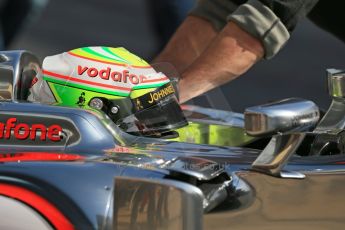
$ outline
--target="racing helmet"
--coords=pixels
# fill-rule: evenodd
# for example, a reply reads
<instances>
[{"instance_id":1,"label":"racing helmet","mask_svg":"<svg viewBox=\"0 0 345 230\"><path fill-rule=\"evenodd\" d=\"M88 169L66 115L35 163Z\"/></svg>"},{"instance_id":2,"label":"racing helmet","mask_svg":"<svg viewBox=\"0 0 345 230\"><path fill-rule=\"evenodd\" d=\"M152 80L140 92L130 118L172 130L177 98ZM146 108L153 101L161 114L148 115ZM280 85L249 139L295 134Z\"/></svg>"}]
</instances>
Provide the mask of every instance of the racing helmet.
<instances>
[{"instance_id":1,"label":"racing helmet","mask_svg":"<svg viewBox=\"0 0 345 230\"><path fill-rule=\"evenodd\" d=\"M157 71L145 61L124 48L100 47L87 47L75 49L61 54L46 57L43 62L42 69L42 76L37 77L33 81L28 100L64 106L103 111L114 122L126 132L149 136L154 135L158 136L184 126L188 124L178 103L176 87L176 79L169 79L165 74Z\"/></svg>"}]
</instances>

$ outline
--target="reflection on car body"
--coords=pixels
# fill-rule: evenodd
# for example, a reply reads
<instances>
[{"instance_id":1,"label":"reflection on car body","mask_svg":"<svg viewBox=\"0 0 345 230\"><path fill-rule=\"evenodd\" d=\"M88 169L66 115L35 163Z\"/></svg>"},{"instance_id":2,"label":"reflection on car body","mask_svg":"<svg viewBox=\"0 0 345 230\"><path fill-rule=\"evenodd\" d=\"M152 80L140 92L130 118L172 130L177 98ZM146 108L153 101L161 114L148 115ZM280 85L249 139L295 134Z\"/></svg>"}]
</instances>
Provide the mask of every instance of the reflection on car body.
<instances>
[{"instance_id":1,"label":"reflection on car body","mask_svg":"<svg viewBox=\"0 0 345 230\"><path fill-rule=\"evenodd\" d=\"M0 52L3 57L0 73L6 72L7 77L0 80L2 85L11 85L11 91L2 95L0 119L4 123L11 117L30 127L39 122L45 128L57 123L61 128L59 135L62 141L56 142L41 138L30 140L21 140L17 138L3 138L0 143L0 214L5 212L5 206L12 206L5 220L1 219L0 228L21 227L34 222L48 229L228 229L341 229L345 223L343 208L345 188L345 163L343 131L344 125L339 123L341 119L332 120L335 102L338 109L343 99L339 93L331 93L335 101L320 121L318 107L312 102L301 99L289 99L261 106L248 108L244 114L187 106L183 107L191 126L178 129L179 137L174 139L155 138L128 134L101 112L24 102L28 83L34 78L34 74L22 74L22 70L31 66L37 72L40 65L34 55L25 51ZM232 133L235 141L226 141L230 136L223 135L218 142L212 139L212 130L218 130L223 133ZM330 85L335 79L339 82L342 71L333 71L329 76ZM26 216L17 222L16 212ZM58 217L51 215L45 208L52 210ZM37 138L46 133L36 131ZM333 116L339 118L344 110ZM26 197L35 198L35 203ZM11 125L11 135L15 128ZM17 133L27 132L21 129Z\"/></svg>"}]
</instances>

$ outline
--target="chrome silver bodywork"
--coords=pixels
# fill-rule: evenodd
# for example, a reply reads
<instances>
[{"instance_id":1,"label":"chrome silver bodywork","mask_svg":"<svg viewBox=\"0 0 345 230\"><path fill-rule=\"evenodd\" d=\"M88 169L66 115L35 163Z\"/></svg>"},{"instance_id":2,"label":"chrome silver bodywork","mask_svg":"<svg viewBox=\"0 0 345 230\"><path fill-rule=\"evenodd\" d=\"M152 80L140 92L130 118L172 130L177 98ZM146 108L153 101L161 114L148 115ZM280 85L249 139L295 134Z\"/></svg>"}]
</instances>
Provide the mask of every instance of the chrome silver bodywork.
<instances>
[{"instance_id":1,"label":"chrome silver bodywork","mask_svg":"<svg viewBox=\"0 0 345 230\"><path fill-rule=\"evenodd\" d=\"M251 201L250 205L241 205L237 208L208 214L204 216L204 229L218 229L222 230L229 229L237 229L241 230L248 229L299 229L303 230L322 229L343 229L345 224L344 220L345 216L343 209L345 187L343 186L345 173L343 165L339 171L327 170L327 172L322 172L306 173L306 178L302 180L287 180L273 177L259 173L253 172L239 172L237 175L242 179L246 181L255 192L251 197Z\"/></svg>"},{"instance_id":2,"label":"chrome silver bodywork","mask_svg":"<svg viewBox=\"0 0 345 230\"><path fill-rule=\"evenodd\" d=\"M115 181L114 208L114 229L137 229L139 225L141 229L172 229L195 230L202 229L203 223L202 221L203 217L203 194L200 189L185 183L172 180L152 179L139 179L132 178L116 177ZM142 207L145 200L148 204L146 209Z\"/></svg>"},{"instance_id":3,"label":"chrome silver bodywork","mask_svg":"<svg viewBox=\"0 0 345 230\"><path fill-rule=\"evenodd\" d=\"M28 65L19 58L29 54L22 52L2 52L3 68L12 70L12 78L6 78L3 89L9 89L6 84L14 86L11 90L1 90L1 94L6 100L0 101L0 122L5 123L10 117L15 118L28 125L39 123L46 125L57 123L62 127L62 141L50 145L46 142L0 138L0 184L10 184L25 188L50 201L78 229L253 229L318 229L327 228L342 229L345 224L345 216L343 209L345 186L345 154L314 156L303 149L297 149L298 145L309 146L304 137L310 135L305 129L313 126L316 113L314 105L308 103L301 107L290 106L288 110L300 112L294 114L284 124L284 119L275 122L275 127L269 125L264 133L261 128L258 134L287 132L274 137L265 150L247 146L261 140L261 137L250 138L245 135L243 115L194 107L185 108L185 112L191 112L190 120L199 124L209 130L212 125L224 126L228 130L234 128L239 138L236 142L225 142L221 145L198 144L129 135L116 126L108 117L99 112L22 102L17 83L21 82L22 72ZM62 161L16 160L17 153L21 157L34 152L42 155L53 152L59 154L78 154L79 160ZM306 123L301 122L305 117L300 114L313 114ZM192 114L203 114L205 117L193 117ZM301 177L301 173L306 177L302 180L294 180ZM11 64L8 60L17 60ZM264 117L262 121L270 121Z\"/></svg>"}]
</instances>

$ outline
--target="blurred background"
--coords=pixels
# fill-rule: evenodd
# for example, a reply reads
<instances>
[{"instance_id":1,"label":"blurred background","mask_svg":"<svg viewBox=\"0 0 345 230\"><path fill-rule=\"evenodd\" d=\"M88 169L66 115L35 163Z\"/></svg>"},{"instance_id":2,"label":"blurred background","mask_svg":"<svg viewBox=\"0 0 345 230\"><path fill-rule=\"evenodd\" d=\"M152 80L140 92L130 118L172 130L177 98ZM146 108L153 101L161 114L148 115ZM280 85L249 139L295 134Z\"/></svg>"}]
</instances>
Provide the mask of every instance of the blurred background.
<instances>
[{"instance_id":1,"label":"blurred background","mask_svg":"<svg viewBox=\"0 0 345 230\"><path fill-rule=\"evenodd\" d=\"M63 52L79 47L97 45L117 47L122 46L145 59L149 60L157 54L162 47L166 38L159 27L161 17L169 17L162 9L157 11L160 3L167 0L77 0L70 1L65 0L33 0L35 8L29 12L28 16L20 26L12 24L7 25L9 31L14 28L20 28L19 32L13 36L10 43L6 44L7 49L27 49L38 55L42 61L45 56ZM345 68L345 44L318 28L305 18L298 26L289 42L275 58L269 61L262 61L243 76L190 102L190 103L210 107L241 112L246 107L288 97L299 97L312 100L322 108L328 108L330 101L326 88L326 68ZM24 14L26 7L23 0L9 0L12 12L8 10L2 14L10 18L15 13ZM7 1L0 1L0 7L5 8L3 2ZM3 15L1 21L6 20ZM193 0L187 4L193 4ZM176 0L182 2L187 0ZM2 31L7 28L3 26Z\"/></svg>"}]
</instances>

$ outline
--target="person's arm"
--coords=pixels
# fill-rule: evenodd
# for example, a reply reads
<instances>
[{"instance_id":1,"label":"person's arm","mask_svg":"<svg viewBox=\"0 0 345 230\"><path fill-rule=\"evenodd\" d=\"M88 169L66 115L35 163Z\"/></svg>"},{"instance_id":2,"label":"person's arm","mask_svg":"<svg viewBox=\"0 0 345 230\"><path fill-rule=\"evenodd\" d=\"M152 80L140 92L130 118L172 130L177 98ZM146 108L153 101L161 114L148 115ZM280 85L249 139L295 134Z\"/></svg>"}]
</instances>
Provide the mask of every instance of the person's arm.
<instances>
[{"instance_id":1,"label":"person's arm","mask_svg":"<svg viewBox=\"0 0 345 230\"><path fill-rule=\"evenodd\" d=\"M258 61L262 57L269 59L279 52L289 38L291 32L299 19L306 15L317 2L317 0L304 0L306 1L294 0L289 1L281 0L250 0L243 4L241 0L200 0L199 7L192 11L192 15L207 19L211 23L209 26L218 29L224 27L219 33L213 33L211 39L207 40L204 46L197 46L202 48L189 57L192 42L186 43L178 49L179 43L184 40L188 41L188 37L191 33L188 29L184 30L178 30L174 37L179 39L172 39L165 50L162 60L171 62L178 65L178 69L183 72L180 84L180 97L182 103L188 100L235 78L245 72ZM198 39L201 33L199 33L193 38ZM203 31L202 25L198 31ZM240 5L233 4L237 1ZM182 61L179 64L176 60ZM185 57L178 57L180 55Z\"/></svg>"},{"instance_id":2,"label":"person's arm","mask_svg":"<svg viewBox=\"0 0 345 230\"><path fill-rule=\"evenodd\" d=\"M229 22L200 57L196 59L194 63L186 69L186 70L182 75L179 86L180 86L180 102L182 103L192 98L210 90L231 80L242 74L264 56L264 48L260 41L239 27L234 22Z\"/></svg>"},{"instance_id":3,"label":"person's arm","mask_svg":"<svg viewBox=\"0 0 345 230\"><path fill-rule=\"evenodd\" d=\"M188 16L186 19L178 29L169 42L163 50L153 61L153 63L165 62L169 62L175 66L180 73L184 71L187 67L197 59L215 37L218 34L210 22L202 18L193 16Z\"/></svg>"}]
</instances>

